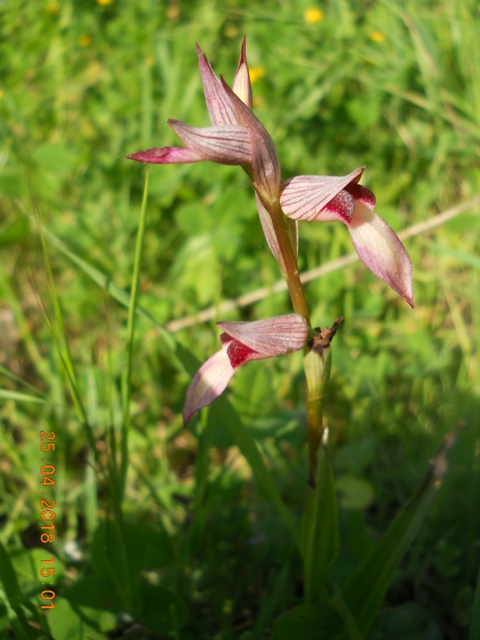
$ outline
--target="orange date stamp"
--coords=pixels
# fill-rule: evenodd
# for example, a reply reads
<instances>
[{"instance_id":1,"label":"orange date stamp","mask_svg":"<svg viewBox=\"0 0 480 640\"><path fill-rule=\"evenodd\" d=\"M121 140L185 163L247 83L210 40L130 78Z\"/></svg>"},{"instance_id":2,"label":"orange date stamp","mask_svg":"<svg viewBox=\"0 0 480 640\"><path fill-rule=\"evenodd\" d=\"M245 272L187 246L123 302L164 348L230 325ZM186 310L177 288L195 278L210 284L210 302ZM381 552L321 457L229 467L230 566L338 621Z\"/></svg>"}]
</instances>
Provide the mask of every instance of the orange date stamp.
<instances>
[{"instance_id":1,"label":"orange date stamp","mask_svg":"<svg viewBox=\"0 0 480 640\"><path fill-rule=\"evenodd\" d=\"M56 515L55 508L57 502L48 496L49 492L55 483L54 477L56 469L53 464L44 463L46 456L42 456L40 469L42 490L41 495L46 497L40 497L40 508L41 528L40 541L44 545L54 543L56 539L54 522ZM42 587L54 585L52 581L55 575L55 558L52 554L49 558L41 560L41 566L39 572L42 582ZM52 430L49 434L41 430L40 435L40 449L42 453L49 454L54 452L56 448L55 438L55 434ZM45 588L41 591L40 596L44 604L41 605L41 609L54 609L55 605L54 600L56 596L56 592L52 589Z\"/></svg>"}]
</instances>

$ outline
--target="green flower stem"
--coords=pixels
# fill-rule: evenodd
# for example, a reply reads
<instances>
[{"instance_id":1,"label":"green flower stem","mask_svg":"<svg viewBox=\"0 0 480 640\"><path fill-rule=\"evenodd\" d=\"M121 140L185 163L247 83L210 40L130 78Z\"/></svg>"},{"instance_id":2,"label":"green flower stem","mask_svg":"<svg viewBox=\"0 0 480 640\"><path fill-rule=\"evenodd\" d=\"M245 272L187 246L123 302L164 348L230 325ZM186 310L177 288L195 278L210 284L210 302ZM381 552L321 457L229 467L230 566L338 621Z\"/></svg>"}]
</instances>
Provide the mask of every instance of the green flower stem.
<instances>
[{"instance_id":1,"label":"green flower stem","mask_svg":"<svg viewBox=\"0 0 480 640\"><path fill-rule=\"evenodd\" d=\"M317 461L317 452L320 445L323 431L323 399L309 397L308 390L308 381L307 384L306 414L307 424L307 436L309 456L309 468L310 472L309 479L309 485L314 486L314 478Z\"/></svg>"},{"instance_id":2,"label":"green flower stem","mask_svg":"<svg viewBox=\"0 0 480 640\"><path fill-rule=\"evenodd\" d=\"M338 527L338 512L335 485L328 452L327 443L328 432L323 425L322 415L324 392L329 379L331 366L331 354L330 341L336 330L336 323L332 328L321 331L314 339L310 349L304 358L304 364L307 387L307 419L310 473L307 487L301 534L301 550L304 572L304 597L306 603L318 603L324 595L324 585L326 572L338 553L339 540Z\"/></svg>"},{"instance_id":3,"label":"green flower stem","mask_svg":"<svg viewBox=\"0 0 480 640\"><path fill-rule=\"evenodd\" d=\"M316 458L323 431L323 400L325 388L330 374L330 342L335 333L338 323L337 321L330 330L326 330L318 337L314 339L313 346L307 345L305 349L304 365L306 378L306 396L308 439L310 470L310 482L314 484L314 479L316 468ZM289 232L288 225L290 221L283 213L278 200L274 200L268 204L268 209L282 258L281 263L295 313L302 314L310 325L310 317L302 283L300 279L296 254Z\"/></svg>"},{"instance_id":4,"label":"green flower stem","mask_svg":"<svg viewBox=\"0 0 480 640\"><path fill-rule=\"evenodd\" d=\"M295 251L289 234L287 225L290 221L284 214L278 201L269 204L268 208L284 264L284 275L288 288L294 311L304 317L309 325L310 323L310 315L299 273L298 265Z\"/></svg>"},{"instance_id":5,"label":"green flower stem","mask_svg":"<svg viewBox=\"0 0 480 640\"><path fill-rule=\"evenodd\" d=\"M304 573L304 597L306 603L317 603L322 599L326 572L338 553L339 539L338 511L334 479L329 458L323 422L323 400L331 369L331 350L330 343L339 324L344 321L342 317L336 321L331 328L320 331L311 330L311 339L305 347L303 360L306 379L306 405L309 458L309 475L301 531L300 544ZM295 243L295 237L292 233L291 221L285 217L278 201L269 202L268 208L281 258L277 259L287 283L294 311L303 316L310 325L309 312L299 275Z\"/></svg>"},{"instance_id":6,"label":"green flower stem","mask_svg":"<svg viewBox=\"0 0 480 640\"><path fill-rule=\"evenodd\" d=\"M323 402L325 389L329 379L331 367L331 349L329 344L325 347L322 341L322 337L319 336L314 339L312 346L304 357L304 367L306 378L306 398L308 439L310 470L309 484L314 487L317 459L317 452L321 442L324 429L323 424Z\"/></svg>"}]
</instances>

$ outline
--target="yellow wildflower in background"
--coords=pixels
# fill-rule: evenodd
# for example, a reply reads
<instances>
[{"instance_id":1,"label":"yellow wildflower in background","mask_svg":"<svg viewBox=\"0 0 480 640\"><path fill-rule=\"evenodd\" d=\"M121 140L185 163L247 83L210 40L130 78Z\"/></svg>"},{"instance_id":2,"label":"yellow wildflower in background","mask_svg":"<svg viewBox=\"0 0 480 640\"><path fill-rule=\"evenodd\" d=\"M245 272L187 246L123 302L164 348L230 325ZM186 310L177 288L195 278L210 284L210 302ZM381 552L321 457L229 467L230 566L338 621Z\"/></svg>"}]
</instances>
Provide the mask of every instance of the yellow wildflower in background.
<instances>
[{"instance_id":1,"label":"yellow wildflower in background","mask_svg":"<svg viewBox=\"0 0 480 640\"><path fill-rule=\"evenodd\" d=\"M226 37L231 38L229 39L236 38L238 35L238 28L231 24L225 27L224 33Z\"/></svg>"},{"instance_id":2,"label":"yellow wildflower in background","mask_svg":"<svg viewBox=\"0 0 480 640\"><path fill-rule=\"evenodd\" d=\"M253 84L258 80L264 76L265 76L265 70L261 67L256 67L249 69L249 75L251 83Z\"/></svg>"},{"instance_id":3,"label":"yellow wildflower in background","mask_svg":"<svg viewBox=\"0 0 480 640\"><path fill-rule=\"evenodd\" d=\"M100 5L107 5L111 4L113 0L97 0L97 3Z\"/></svg>"},{"instance_id":4,"label":"yellow wildflower in background","mask_svg":"<svg viewBox=\"0 0 480 640\"><path fill-rule=\"evenodd\" d=\"M56 0L51 0L46 6L46 10L48 13L55 14L59 12L59 8L58 4Z\"/></svg>"},{"instance_id":5,"label":"yellow wildflower in background","mask_svg":"<svg viewBox=\"0 0 480 640\"><path fill-rule=\"evenodd\" d=\"M81 47L89 47L92 41L92 37L86 34L84 34L80 36L78 41Z\"/></svg>"},{"instance_id":6,"label":"yellow wildflower in background","mask_svg":"<svg viewBox=\"0 0 480 640\"><path fill-rule=\"evenodd\" d=\"M312 24L317 23L323 20L324 16L324 12L320 9L312 8L310 8L306 10L304 14L304 18L306 22Z\"/></svg>"},{"instance_id":7,"label":"yellow wildflower in background","mask_svg":"<svg viewBox=\"0 0 480 640\"><path fill-rule=\"evenodd\" d=\"M174 21L179 19L180 15L180 7L177 5L173 5L173 4L167 8L166 13L166 17L170 20Z\"/></svg>"},{"instance_id":8,"label":"yellow wildflower in background","mask_svg":"<svg viewBox=\"0 0 480 640\"><path fill-rule=\"evenodd\" d=\"M369 37L372 41L376 43L380 43L384 42L386 38L384 34L381 31L375 30L369 34Z\"/></svg>"}]
</instances>

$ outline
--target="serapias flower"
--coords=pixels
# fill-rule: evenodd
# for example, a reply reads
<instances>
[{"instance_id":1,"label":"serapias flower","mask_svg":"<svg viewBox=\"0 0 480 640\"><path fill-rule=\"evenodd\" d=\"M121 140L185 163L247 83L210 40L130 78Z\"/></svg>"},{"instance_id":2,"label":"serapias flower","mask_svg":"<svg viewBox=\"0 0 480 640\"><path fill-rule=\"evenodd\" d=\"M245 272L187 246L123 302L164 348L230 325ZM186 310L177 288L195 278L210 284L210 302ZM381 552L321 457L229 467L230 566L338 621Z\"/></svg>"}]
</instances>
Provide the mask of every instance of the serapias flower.
<instances>
[{"instance_id":1,"label":"serapias flower","mask_svg":"<svg viewBox=\"0 0 480 640\"><path fill-rule=\"evenodd\" d=\"M300 314L290 314L253 322L217 322L218 326L224 331L220 337L222 344L221 349L208 359L196 373L187 390L183 411L184 424L186 425L198 410L209 405L224 392L237 368L249 361L269 358L290 353L302 349L307 340L309 329L305 320Z\"/></svg>"},{"instance_id":2,"label":"serapias flower","mask_svg":"<svg viewBox=\"0 0 480 640\"><path fill-rule=\"evenodd\" d=\"M371 271L398 293L413 307L412 276L412 264L409 256L398 237L384 220L374 212L375 196L370 190L358 184L365 167L361 167L342 177L318 176L298 176L288 180L281 187L280 204L286 216L298 221L340 221L346 224L358 256Z\"/></svg>"},{"instance_id":3,"label":"serapias flower","mask_svg":"<svg viewBox=\"0 0 480 640\"><path fill-rule=\"evenodd\" d=\"M157 164L190 163L209 161L221 164L243 166L252 181L257 192L265 199L278 198L281 180L280 173L280 164L275 146L270 136L251 110L252 100L252 92L246 55L246 42L244 37L232 90L228 86L223 79L216 76L201 49L197 44L199 66L204 90L205 99L212 126L204 128L196 128L171 118L168 123L187 147L172 147L154 148L128 155L127 158L142 162Z\"/></svg>"}]
</instances>

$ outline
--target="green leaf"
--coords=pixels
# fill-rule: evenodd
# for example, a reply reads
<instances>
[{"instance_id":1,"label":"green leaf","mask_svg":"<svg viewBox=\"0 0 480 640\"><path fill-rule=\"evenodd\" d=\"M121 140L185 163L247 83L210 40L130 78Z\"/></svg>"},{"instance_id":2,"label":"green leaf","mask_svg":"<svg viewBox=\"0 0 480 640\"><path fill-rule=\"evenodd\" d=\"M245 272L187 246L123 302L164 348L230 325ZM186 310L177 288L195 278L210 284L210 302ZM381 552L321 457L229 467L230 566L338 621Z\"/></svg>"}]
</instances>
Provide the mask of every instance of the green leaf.
<instances>
[{"instance_id":1,"label":"green leaf","mask_svg":"<svg viewBox=\"0 0 480 640\"><path fill-rule=\"evenodd\" d=\"M342 620L336 611L327 605L317 605L309 603L305 603L294 608L281 616L277 621L274 626L271 638L274 640L292 640L292 638L300 638L303 640L330 640L339 637L343 627Z\"/></svg>"},{"instance_id":2,"label":"green leaf","mask_svg":"<svg viewBox=\"0 0 480 640\"><path fill-rule=\"evenodd\" d=\"M123 522L123 529L126 556L134 559L131 570L133 576L137 576L146 569L156 569L170 567L174 561L174 551L172 542L165 532L143 523ZM106 575L110 572L116 580L120 580L124 571L123 562L118 552L119 544L119 530L111 520L101 522L95 534L92 549L92 554L95 568L98 575Z\"/></svg>"},{"instance_id":3,"label":"green leaf","mask_svg":"<svg viewBox=\"0 0 480 640\"><path fill-rule=\"evenodd\" d=\"M37 587L39 578L38 568L42 566L42 561L50 557L54 557L55 576L49 577L49 582L56 584L65 571L64 563L56 556L51 551L47 551L43 548L36 548L30 549L20 548L14 550L10 555L13 566L16 573L20 588L25 594Z\"/></svg>"},{"instance_id":4,"label":"green leaf","mask_svg":"<svg viewBox=\"0 0 480 640\"><path fill-rule=\"evenodd\" d=\"M326 572L338 554L339 542L338 507L334 479L327 447L321 444L318 450L318 457L315 483L315 487L307 486L306 501L301 536L301 546L304 568L304 586L306 602L313 603L320 601L322 594Z\"/></svg>"},{"instance_id":5,"label":"green leaf","mask_svg":"<svg viewBox=\"0 0 480 640\"><path fill-rule=\"evenodd\" d=\"M50 612L48 619L50 629L52 636L56 640L104 640L106 636L106 632L114 630L116 618L111 612L96 609L92 611L82 607L78 611L66 598L57 598L55 601L55 609ZM89 622L89 616L94 623ZM82 580L79 584L84 584Z\"/></svg>"},{"instance_id":6,"label":"green leaf","mask_svg":"<svg viewBox=\"0 0 480 640\"><path fill-rule=\"evenodd\" d=\"M210 409L209 420L214 420L218 423L223 424L249 464L259 485L263 490L291 533L295 541L298 542L298 532L290 512L285 505L275 484L274 480L267 467L251 432L243 423L240 417L224 395L215 401Z\"/></svg>"},{"instance_id":7,"label":"green leaf","mask_svg":"<svg viewBox=\"0 0 480 640\"><path fill-rule=\"evenodd\" d=\"M357 570L348 579L341 593L342 604L351 614L361 634L366 635L384 598L386 592L395 577L396 569L402 557L415 538L431 505L447 469L446 451L453 445L456 434L452 433L445 438L436 457L432 462L425 478L409 502L396 517L381 540Z\"/></svg>"},{"instance_id":8,"label":"green leaf","mask_svg":"<svg viewBox=\"0 0 480 640\"><path fill-rule=\"evenodd\" d=\"M352 509L363 510L368 508L374 502L374 490L371 483L362 478L347 474L345 474L337 478L336 486L339 497L339 501L343 509Z\"/></svg>"},{"instance_id":9,"label":"green leaf","mask_svg":"<svg viewBox=\"0 0 480 640\"><path fill-rule=\"evenodd\" d=\"M22 596L14 567L2 543L0 543L0 579L3 585L4 590L11 607L13 608L19 604L22 598Z\"/></svg>"},{"instance_id":10,"label":"green leaf","mask_svg":"<svg viewBox=\"0 0 480 640\"><path fill-rule=\"evenodd\" d=\"M23 609L21 605L23 598L15 570L4 546L0 542L0 581L2 582L7 601L11 609L9 612L9 620L15 633L19 640L34 640L34 635L33 628L29 625Z\"/></svg>"},{"instance_id":11,"label":"green leaf","mask_svg":"<svg viewBox=\"0 0 480 640\"><path fill-rule=\"evenodd\" d=\"M81 615L84 620L92 619L87 623L94 625L95 615L95 611L108 611L116 615L122 608L122 603L117 596L114 579L107 574L103 575L96 574L92 576L87 576L80 579L62 593L65 599L77 610L89 610L90 614Z\"/></svg>"},{"instance_id":12,"label":"green leaf","mask_svg":"<svg viewBox=\"0 0 480 640\"><path fill-rule=\"evenodd\" d=\"M178 596L170 590L163 587L150 584L146 582L142 582L140 586L141 598L143 610L141 617L141 623L150 630L157 632L161 630L163 635L179 631L187 619L187 611L185 606Z\"/></svg>"}]
</instances>

